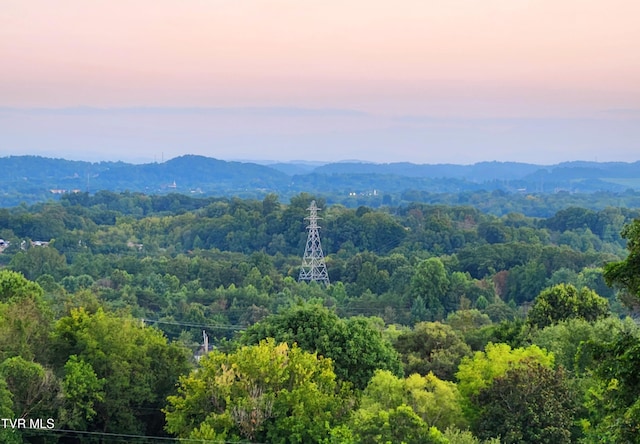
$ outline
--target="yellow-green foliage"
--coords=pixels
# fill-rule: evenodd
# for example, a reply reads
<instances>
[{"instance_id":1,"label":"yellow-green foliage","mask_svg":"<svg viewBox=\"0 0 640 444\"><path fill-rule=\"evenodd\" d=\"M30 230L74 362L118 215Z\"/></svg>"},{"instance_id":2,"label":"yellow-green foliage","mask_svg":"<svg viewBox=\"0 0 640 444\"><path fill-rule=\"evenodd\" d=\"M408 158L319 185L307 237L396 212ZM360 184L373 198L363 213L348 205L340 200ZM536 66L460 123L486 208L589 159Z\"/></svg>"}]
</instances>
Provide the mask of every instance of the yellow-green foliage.
<instances>
[{"instance_id":1,"label":"yellow-green foliage","mask_svg":"<svg viewBox=\"0 0 640 444\"><path fill-rule=\"evenodd\" d=\"M442 430L450 426L461 427L467 426L461 411L461 397L455 383L441 380L431 373L425 376L414 374L406 378L398 378L388 371L377 371L364 391L362 396L360 409L355 413L355 417L366 415L381 410L390 411L404 405L410 408L424 423L428 427L434 426Z\"/></svg>"},{"instance_id":2,"label":"yellow-green foliage","mask_svg":"<svg viewBox=\"0 0 640 444\"><path fill-rule=\"evenodd\" d=\"M166 410L167 430L183 438L247 439L252 441L283 442L284 437L292 442L317 442L328 434L335 412L341 409L339 398L336 393L337 385L331 361L284 343L277 344L273 339L266 339L257 345L245 346L233 353L212 352L202 359L200 368L180 378L178 395L169 397Z\"/></svg>"},{"instance_id":3,"label":"yellow-green foliage","mask_svg":"<svg viewBox=\"0 0 640 444\"><path fill-rule=\"evenodd\" d=\"M526 361L534 361L552 369L554 362L554 356L534 344L525 348L518 348L512 349L509 345L502 343L497 344L489 343L486 347L484 352L478 351L471 357L464 357L456 375L459 381L458 387L461 394L467 399L473 395L477 395L483 388L490 386L494 379L504 375L509 369L517 367Z\"/></svg>"}]
</instances>

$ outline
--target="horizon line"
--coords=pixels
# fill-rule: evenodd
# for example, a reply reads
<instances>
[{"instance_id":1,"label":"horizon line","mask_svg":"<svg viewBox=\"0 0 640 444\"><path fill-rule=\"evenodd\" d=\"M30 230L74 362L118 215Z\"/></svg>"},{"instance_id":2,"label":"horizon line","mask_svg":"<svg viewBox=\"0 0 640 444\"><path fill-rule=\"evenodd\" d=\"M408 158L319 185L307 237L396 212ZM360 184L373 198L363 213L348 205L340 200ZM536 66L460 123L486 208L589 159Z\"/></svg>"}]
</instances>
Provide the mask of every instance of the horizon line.
<instances>
[{"instance_id":1,"label":"horizon line","mask_svg":"<svg viewBox=\"0 0 640 444\"><path fill-rule=\"evenodd\" d=\"M78 159L73 159L65 157L53 157L48 155L38 154L11 154L7 155L0 155L0 159L15 157L30 157L55 160L90 163L122 163L134 165L157 164L166 163L176 159L187 157L197 157L221 161L229 163L244 163L257 164L266 166L279 164L306 165L314 164L319 166L335 164L365 164L379 166L404 164L418 166L461 166L465 167L486 164L511 164L537 166L547 168L561 166L568 164L596 164L600 165L613 164L624 164L631 165L636 163L640 163L640 159L633 161L604 161L577 159L564 161L552 164L542 164L529 162L501 160L485 160L469 164L451 163L417 163L409 161L383 162L379 162L356 159L346 159L334 161L309 160L297 159L284 160L264 159L244 159L222 158L207 156L199 154L184 154L159 161L155 160L139 163L123 160L108 160L104 159L95 161Z\"/></svg>"}]
</instances>

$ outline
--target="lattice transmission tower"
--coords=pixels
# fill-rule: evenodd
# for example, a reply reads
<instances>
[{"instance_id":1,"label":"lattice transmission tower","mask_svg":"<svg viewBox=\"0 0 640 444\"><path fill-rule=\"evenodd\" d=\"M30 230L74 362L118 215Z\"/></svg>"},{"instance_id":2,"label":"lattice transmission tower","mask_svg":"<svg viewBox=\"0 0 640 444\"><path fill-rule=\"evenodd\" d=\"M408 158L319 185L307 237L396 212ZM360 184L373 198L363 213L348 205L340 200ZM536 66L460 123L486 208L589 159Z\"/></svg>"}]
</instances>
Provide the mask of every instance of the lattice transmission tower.
<instances>
[{"instance_id":1,"label":"lattice transmission tower","mask_svg":"<svg viewBox=\"0 0 640 444\"><path fill-rule=\"evenodd\" d=\"M307 226L308 236L299 277L299 281L314 281L323 283L329 285L329 279L320 240L319 229L317 222L321 218L316 214L319 210L316 204L314 199L307 210L311 213L305 220L309 220L309 225Z\"/></svg>"}]
</instances>

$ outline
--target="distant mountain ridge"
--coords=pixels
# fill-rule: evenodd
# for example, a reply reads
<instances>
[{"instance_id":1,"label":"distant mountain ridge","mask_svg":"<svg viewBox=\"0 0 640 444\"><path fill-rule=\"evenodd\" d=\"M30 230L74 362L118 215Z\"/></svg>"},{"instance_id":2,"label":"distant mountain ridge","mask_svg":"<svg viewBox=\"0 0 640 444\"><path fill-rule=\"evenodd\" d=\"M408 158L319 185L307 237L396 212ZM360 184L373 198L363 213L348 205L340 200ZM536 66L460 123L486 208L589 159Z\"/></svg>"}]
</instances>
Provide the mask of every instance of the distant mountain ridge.
<instances>
[{"instance_id":1,"label":"distant mountain ridge","mask_svg":"<svg viewBox=\"0 0 640 444\"><path fill-rule=\"evenodd\" d=\"M304 162L261 164L250 162L226 161L198 155L184 155L161 163L133 164L122 162L88 162L32 156L14 156L0 157L0 196L6 202L21 198L26 201L41 200L55 192L84 191L94 192L100 190L157 193L171 192L245 196L271 192L283 195L289 195L301 192L361 193L365 192L396 193L406 190L417 190L431 192L457 192L482 189L510 192L582 192L640 190L640 163L575 161L552 165L540 165L512 162L482 162L471 165L394 163L380 164L356 161L324 164L319 166Z\"/></svg>"},{"instance_id":2,"label":"distant mountain ridge","mask_svg":"<svg viewBox=\"0 0 640 444\"><path fill-rule=\"evenodd\" d=\"M137 183L141 181L153 186L160 187L168 181L179 183L183 187L200 187L205 184L216 183L232 189L239 187L276 188L287 185L288 176L284 173L269 167L252 163L231 162L195 155L186 155L160 163L153 163L138 165L124 164L101 173L101 179L107 183L118 183L120 187L126 187L127 183Z\"/></svg>"},{"instance_id":3,"label":"distant mountain ridge","mask_svg":"<svg viewBox=\"0 0 640 444\"><path fill-rule=\"evenodd\" d=\"M314 172L320 174L348 173L357 174L392 174L400 176L413 177L446 178L467 179L475 182L499 179L508 180L522 178L544 167L538 165L510 162L483 162L470 165L440 164L416 164L405 162L378 164L353 162L355 163L332 163L316 168Z\"/></svg>"}]
</instances>

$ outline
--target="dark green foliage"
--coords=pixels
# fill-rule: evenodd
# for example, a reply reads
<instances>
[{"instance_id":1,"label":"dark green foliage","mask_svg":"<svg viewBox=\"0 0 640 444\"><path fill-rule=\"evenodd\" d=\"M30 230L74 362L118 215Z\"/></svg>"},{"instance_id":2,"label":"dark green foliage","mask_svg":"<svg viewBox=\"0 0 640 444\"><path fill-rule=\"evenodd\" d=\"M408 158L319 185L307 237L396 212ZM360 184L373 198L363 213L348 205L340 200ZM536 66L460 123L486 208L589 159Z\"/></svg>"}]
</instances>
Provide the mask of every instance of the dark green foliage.
<instances>
[{"instance_id":1,"label":"dark green foliage","mask_svg":"<svg viewBox=\"0 0 640 444\"><path fill-rule=\"evenodd\" d=\"M178 322L185 321L197 303L204 319L215 319L215 323L249 323L289 302L291 296L310 297L311 293L292 283L285 283L284 277L296 278L305 240L304 218L311 197L323 205L322 237L332 282L341 282L346 293L311 292L344 316L359 314L382 317L385 321L406 324L439 318L468 305L485 310L496 321L513 317L494 297L520 304L530 301L551 281L560 283L566 274L555 274L559 266L581 284L604 291L602 279L583 268L603 263L621 246L602 240L596 251L583 252L550 244L560 234L536 228L536 220L512 213L499 220L469 207L417 204L381 211L364 205L357 210L328 204L320 197L302 193L283 205L273 193L260 200L244 200L236 198L195 198L182 195L146 196L141 194L101 191L93 195L79 193L65 197L60 204L52 203L3 212L0 222L6 223L2 236L13 242L0 258L33 278L48 277L43 282L54 301L70 300L72 294L90 289L106 307L115 308L132 305L137 316L152 318L170 317ZM47 246L21 250L13 229L23 233L25 215L46 224L45 216L62 222L63 232ZM611 229L634 214L627 210L596 212L601 233ZM504 242L488 245L484 239L490 226L508 234ZM439 261L444 265L444 275L431 266ZM110 211L108 222L95 216ZM246 312L258 309L264 314L257 316ZM587 234L569 232L581 238ZM61 295L61 285L69 295Z\"/></svg>"},{"instance_id":2,"label":"dark green foliage","mask_svg":"<svg viewBox=\"0 0 640 444\"><path fill-rule=\"evenodd\" d=\"M480 438L499 437L504 444L557 444L573 442L571 433L575 409L575 398L568 386L565 373L561 368L554 370L533 361L529 361L507 371L503 376L495 378L490 386L483 389L473 398L473 402L480 408L480 416L473 429Z\"/></svg>"},{"instance_id":3,"label":"dark green foliage","mask_svg":"<svg viewBox=\"0 0 640 444\"><path fill-rule=\"evenodd\" d=\"M636 328L622 330L610 341L604 341L599 338L590 342L584 352L590 354L595 361L595 373L601 383L593 389L590 398L591 421L592 427L588 429L589 434L601 437L604 442L623 442L636 443L640 442L638 432L640 428L640 371L640 336Z\"/></svg>"},{"instance_id":4,"label":"dark green foliage","mask_svg":"<svg viewBox=\"0 0 640 444\"><path fill-rule=\"evenodd\" d=\"M610 342L634 322L629 318L623 321L614 317L609 317L595 322L589 322L582 318L572 318L547 327L541 330L534 330L529 333L529 341L541 347L554 354L555 362L574 374L581 377L591 372L594 362L594 357L592 351L593 342L602 343Z\"/></svg>"},{"instance_id":5,"label":"dark green foliage","mask_svg":"<svg viewBox=\"0 0 640 444\"><path fill-rule=\"evenodd\" d=\"M445 304L449 305L446 299L450 285L450 281L445 268L441 260L437 258L429 258L419 263L411 281L411 296L416 299L420 297L421 301L417 306L415 321L419 321L439 319L443 318ZM417 315L422 311L423 306L426 311L424 316Z\"/></svg>"},{"instance_id":6,"label":"dark green foliage","mask_svg":"<svg viewBox=\"0 0 640 444\"><path fill-rule=\"evenodd\" d=\"M516 315L516 311L514 310L508 305L501 301L487 305L485 309L481 309L482 312L488 315L490 319L494 322L511 321L515 319Z\"/></svg>"},{"instance_id":7,"label":"dark green foliage","mask_svg":"<svg viewBox=\"0 0 640 444\"><path fill-rule=\"evenodd\" d=\"M56 249L47 247L31 247L25 251L18 252L12 259L9 266L12 270L22 273L27 278L31 280L36 280L40 275L48 274L60 279L67 273L67 265L65 256L60 254Z\"/></svg>"},{"instance_id":8,"label":"dark green foliage","mask_svg":"<svg viewBox=\"0 0 640 444\"><path fill-rule=\"evenodd\" d=\"M628 255L625 260L607 264L605 268L604 275L607 284L623 289L627 292L629 297L624 298L623 301L627 305L634 308L640 306L640 219L636 219L631 224L626 226L622 232L622 236L627 240Z\"/></svg>"},{"instance_id":9,"label":"dark green foliage","mask_svg":"<svg viewBox=\"0 0 640 444\"><path fill-rule=\"evenodd\" d=\"M461 335L457 333L448 325L437 322L422 322L415 325L412 331L401 334L395 341L394 346L400 355L404 366L404 371L407 376L417 372L423 376L431 372L441 379L453 381L460 359L471 354L471 349L464 341Z\"/></svg>"},{"instance_id":10,"label":"dark green foliage","mask_svg":"<svg viewBox=\"0 0 640 444\"><path fill-rule=\"evenodd\" d=\"M469 309L465 310L459 310L448 315L445 321L445 323L451 326L453 330L462 335L466 343L470 346L472 350L481 350L488 343L487 333L490 332L490 328L492 323L490 319L487 315L476 309Z\"/></svg>"},{"instance_id":11,"label":"dark green foliage","mask_svg":"<svg viewBox=\"0 0 640 444\"><path fill-rule=\"evenodd\" d=\"M52 314L43 297L43 290L39 285L26 279L19 273L7 270L0 270L0 363L6 358L20 356L27 360L33 360L37 354L41 361L45 360L49 333L52 320Z\"/></svg>"},{"instance_id":12,"label":"dark green foliage","mask_svg":"<svg viewBox=\"0 0 640 444\"><path fill-rule=\"evenodd\" d=\"M502 223L492 222L484 222L478 225L478 235L489 243L491 244L502 243L507 242L511 236L510 237L507 230Z\"/></svg>"},{"instance_id":13,"label":"dark green foliage","mask_svg":"<svg viewBox=\"0 0 640 444\"><path fill-rule=\"evenodd\" d=\"M544 266L538 260L533 260L525 264L513 267L509 272L506 287L506 291L504 297L508 300L513 300L519 304L530 302L543 290L546 284L547 276Z\"/></svg>"},{"instance_id":14,"label":"dark green foliage","mask_svg":"<svg viewBox=\"0 0 640 444\"><path fill-rule=\"evenodd\" d=\"M56 413L56 400L59 390L58 382L50 369L44 368L41 364L26 360L18 356L4 360L0 365L0 378L6 382L7 389L11 392L12 404L12 409L16 417L50 417Z\"/></svg>"},{"instance_id":15,"label":"dark green foliage","mask_svg":"<svg viewBox=\"0 0 640 444\"><path fill-rule=\"evenodd\" d=\"M7 386L6 382L2 376L0 376L0 417L7 419L16 418L13 408L12 395ZM21 434L18 430L2 427L4 428L0 428L0 441L6 444L22 444L23 442Z\"/></svg>"},{"instance_id":16,"label":"dark green foliage","mask_svg":"<svg viewBox=\"0 0 640 444\"><path fill-rule=\"evenodd\" d=\"M530 325L542 328L568 319L579 318L589 321L594 321L606 317L609 313L609 309L607 300L597 295L594 291L590 290L585 287L579 290L572 285L559 284L541 292L536 299L534 304L527 316L527 320Z\"/></svg>"},{"instance_id":17,"label":"dark green foliage","mask_svg":"<svg viewBox=\"0 0 640 444\"><path fill-rule=\"evenodd\" d=\"M552 217L548 219L544 222L544 226L555 231L564 232L568 230L575 230L581 228L594 228L597 221L597 216L596 212L585 208L575 207L570 207L559 211Z\"/></svg>"},{"instance_id":18,"label":"dark green foliage","mask_svg":"<svg viewBox=\"0 0 640 444\"><path fill-rule=\"evenodd\" d=\"M526 339L525 322L523 319L517 318L513 320L507 320L491 325L485 327L481 329L481 337L484 343L483 346L487 343L504 343L513 348L522 347L525 343Z\"/></svg>"},{"instance_id":19,"label":"dark green foliage","mask_svg":"<svg viewBox=\"0 0 640 444\"><path fill-rule=\"evenodd\" d=\"M100 310L93 315L81 309L71 311L70 315L62 318L57 322L51 341L54 364L60 368L65 367L66 380L72 376L70 372L81 371L88 375L95 374L96 381L92 383L95 388L103 387L104 395L100 396L96 392L90 406L96 413L92 421L87 423L78 418L79 412L70 411L70 424L79 421L86 429L106 432L138 434L158 434L163 429L163 421L160 412L166 396L174 392L178 375L186 373L187 367L186 351L174 344L168 344L166 338L157 330L142 325L139 320L108 314ZM66 392L67 396L87 402L87 394ZM86 363L74 369L69 362L79 362ZM102 379L106 380L101 385L97 381Z\"/></svg>"},{"instance_id":20,"label":"dark green foliage","mask_svg":"<svg viewBox=\"0 0 640 444\"><path fill-rule=\"evenodd\" d=\"M326 308L318 305L304 305L293 307L276 315L269 317L248 328L239 341L243 344L256 344L261 340L272 337L278 342L296 343L304 350L332 359L337 377L342 380L350 382L357 388L364 388L376 369L387 369L398 375L402 374L401 365L397 354L391 345L368 319L360 317L341 319L333 312Z\"/></svg>"},{"instance_id":21,"label":"dark green foliage","mask_svg":"<svg viewBox=\"0 0 640 444\"><path fill-rule=\"evenodd\" d=\"M461 270L469 273L473 277L479 279L502 270L510 269L517 266L521 266L526 264L539 256L541 251L540 246L533 246L529 244L517 242L519 243L513 243L489 245L475 245L466 247L460 250L457 254L460 264Z\"/></svg>"}]
</instances>

